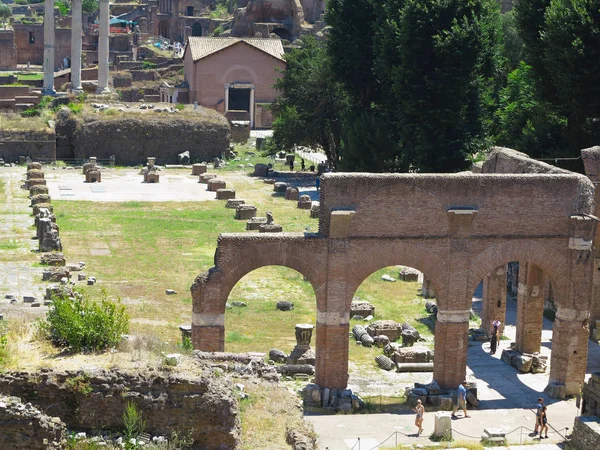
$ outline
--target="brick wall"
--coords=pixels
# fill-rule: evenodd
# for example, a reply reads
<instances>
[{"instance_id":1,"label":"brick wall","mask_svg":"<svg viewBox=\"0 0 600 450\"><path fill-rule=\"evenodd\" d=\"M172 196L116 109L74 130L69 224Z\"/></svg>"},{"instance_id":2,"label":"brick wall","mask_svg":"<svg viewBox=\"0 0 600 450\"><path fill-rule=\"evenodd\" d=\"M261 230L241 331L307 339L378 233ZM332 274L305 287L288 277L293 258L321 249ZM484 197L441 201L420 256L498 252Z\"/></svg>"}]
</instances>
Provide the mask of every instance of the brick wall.
<instances>
[{"instance_id":1,"label":"brick wall","mask_svg":"<svg viewBox=\"0 0 600 450\"><path fill-rule=\"evenodd\" d=\"M16 24L13 26L15 33L15 42L17 47L18 63L25 64L29 62L32 64L43 64L44 39L43 34L43 24L30 25ZM71 28L57 28L55 31L55 64L56 68L60 67L65 56L70 56L71 50ZM34 42L29 42L32 38Z\"/></svg>"},{"instance_id":2,"label":"brick wall","mask_svg":"<svg viewBox=\"0 0 600 450\"><path fill-rule=\"evenodd\" d=\"M14 30L0 30L0 70L12 70L16 69L17 61L17 49L14 38Z\"/></svg>"},{"instance_id":3,"label":"brick wall","mask_svg":"<svg viewBox=\"0 0 600 450\"><path fill-rule=\"evenodd\" d=\"M34 160L41 158L52 160L56 160L56 142L54 130L49 129L42 131L6 131L0 130L0 157L8 162L18 161L19 156L28 156Z\"/></svg>"}]
</instances>

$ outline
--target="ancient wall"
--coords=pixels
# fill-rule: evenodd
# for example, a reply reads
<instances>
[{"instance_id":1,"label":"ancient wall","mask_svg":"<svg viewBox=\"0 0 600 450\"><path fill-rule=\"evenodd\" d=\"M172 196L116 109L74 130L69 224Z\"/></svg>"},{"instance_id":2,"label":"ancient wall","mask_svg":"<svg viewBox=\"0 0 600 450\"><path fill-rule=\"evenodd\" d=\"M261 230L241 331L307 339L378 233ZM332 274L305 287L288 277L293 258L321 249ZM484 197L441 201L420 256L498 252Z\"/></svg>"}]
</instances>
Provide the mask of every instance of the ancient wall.
<instances>
[{"instance_id":1,"label":"ancient wall","mask_svg":"<svg viewBox=\"0 0 600 450\"><path fill-rule=\"evenodd\" d=\"M56 144L55 133L53 129L48 129L40 131L24 131L4 130L0 129L0 157L8 162L18 161L20 156L28 156L34 160L41 159L54 161L56 158Z\"/></svg>"},{"instance_id":2,"label":"ancient wall","mask_svg":"<svg viewBox=\"0 0 600 450\"><path fill-rule=\"evenodd\" d=\"M17 63L17 48L15 42L14 31L10 29L6 30L0 30L0 70L12 70L16 69Z\"/></svg>"},{"instance_id":3,"label":"ancient wall","mask_svg":"<svg viewBox=\"0 0 600 450\"><path fill-rule=\"evenodd\" d=\"M44 39L43 38L43 24L30 25L17 24L13 25L15 33L15 41L17 48L18 64L43 64ZM65 57L71 54L71 28L56 28L55 33L55 62L56 68L60 67Z\"/></svg>"},{"instance_id":4,"label":"ancient wall","mask_svg":"<svg viewBox=\"0 0 600 450\"><path fill-rule=\"evenodd\" d=\"M29 402L42 411L65 422L68 427L85 431L104 430L123 431L123 414L128 403L133 402L146 420L148 434L169 436L173 431L190 432L194 442L193 448L211 450L236 448L240 435L239 404L230 387L221 379L156 372L132 373L115 370L100 370L92 372L54 372L47 370L35 373L11 372L0 374L0 391L6 395L15 396Z\"/></svg>"},{"instance_id":5,"label":"ancient wall","mask_svg":"<svg viewBox=\"0 0 600 450\"><path fill-rule=\"evenodd\" d=\"M84 159L94 156L100 159L107 159L114 155L118 165L133 165L144 164L149 156L156 157L158 164L179 164L178 153L189 150L191 162L209 161L229 148L230 131L226 120L218 114L211 111L199 112L197 117L186 115L175 115L150 111L146 114L127 114L117 113L112 116L94 113L85 113L81 116L74 116L64 109L57 117L57 130L61 138L59 153L61 157Z\"/></svg>"},{"instance_id":6,"label":"ancient wall","mask_svg":"<svg viewBox=\"0 0 600 450\"><path fill-rule=\"evenodd\" d=\"M0 395L0 447L4 450L57 450L65 448L67 436L67 431L64 423L41 412L29 403L23 404L19 398Z\"/></svg>"},{"instance_id":7,"label":"ancient wall","mask_svg":"<svg viewBox=\"0 0 600 450\"><path fill-rule=\"evenodd\" d=\"M600 373L594 373L583 388L581 416L576 417L570 443L575 448L579 450L586 450L597 447L600 440Z\"/></svg>"},{"instance_id":8,"label":"ancient wall","mask_svg":"<svg viewBox=\"0 0 600 450\"><path fill-rule=\"evenodd\" d=\"M214 267L197 278L191 288L193 302L192 335L195 348L210 351L222 351L224 347L225 306L230 290L240 278L256 268L268 265L281 265L292 268L303 274L313 287L317 304L315 381L322 387L344 389L347 383L350 309L351 301L361 283L376 270L393 265L407 265L423 272L435 287L438 308L435 329L434 379L444 388L454 388L465 378L470 310L474 289L491 271L512 261L529 262L538 266L552 279L557 306L549 387L550 396L559 398L579 392L584 378L587 358L587 326L593 269L589 249L569 245L571 241L586 242L592 238L595 222L589 215L593 209L594 187L588 178L575 174L511 175L433 174L372 174L326 173L321 178L319 233L266 235L220 234Z\"/></svg>"}]
</instances>

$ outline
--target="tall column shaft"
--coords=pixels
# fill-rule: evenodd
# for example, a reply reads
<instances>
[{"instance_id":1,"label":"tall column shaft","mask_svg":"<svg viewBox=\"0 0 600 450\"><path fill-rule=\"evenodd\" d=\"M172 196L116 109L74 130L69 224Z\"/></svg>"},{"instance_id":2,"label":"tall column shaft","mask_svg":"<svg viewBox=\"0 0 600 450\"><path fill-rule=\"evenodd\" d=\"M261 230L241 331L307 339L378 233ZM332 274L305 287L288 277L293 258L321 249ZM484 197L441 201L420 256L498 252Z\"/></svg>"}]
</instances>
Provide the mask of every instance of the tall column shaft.
<instances>
[{"instance_id":1,"label":"tall column shaft","mask_svg":"<svg viewBox=\"0 0 600 450\"><path fill-rule=\"evenodd\" d=\"M540 351L543 316L544 292L544 274L542 269L538 266L534 264L521 262L519 268L519 282L517 308L516 349L522 353L534 353Z\"/></svg>"},{"instance_id":2,"label":"tall column shaft","mask_svg":"<svg viewBox=\"0 0 600 450\"><path fill-rule=\"evenodd\" d=\"M55 53L55 33L54 10L54 0L45 0L44 19L44 58L43 62L44 78L44 82L42 92L44 94L55 94L54 83Z\"/></svg>"},{"instance_id":3,"label":"tall column shaft","mask_svg":"<svg viewBox=\"0 0 600 450\"><path fill-rule=\"evenodd\" d=\"M496 318L501 321L500 333L504 332L506 309L507 285L507 266L505 265L492 271L483 281L482 316L482 328L488 333L492 331L492 323Z\"/></svg>"},{"instance_id":4,"label":"tall column shaft","mask_svg":"<svg viewBox=\"0 0 600 450\"><path fill-rule=\"evenodd\" d=\"M470 310L460 311L444 311L438 309L434 338L435 346L434 372L433 377L443 389L455 389L465 378L466 372L468 345L469 316Z\"/></svg>"},{"instance_id":5,"label":"tall column shaft","mask_svg":"<svg viewBox=\"0 0 600 450\"><path fill-rule=\"evenodd\" d=\"M109 70L108 66L109 50L109 0L99 0L99 28L98 51L98 83L97 92L102 94L110 92L108 86L108 76Z\"/></svg>"},{"instance_id":6,"label":"tall column shaft","mask_svg":"<svg viewBox=\"0 0 600 450\"><path fill-rule=\"evenodd\" d=\"M81 82L81 68L82 46L82 0L72 0L72 20L71 43L71 78L72 90L76 92L82 91Z\"/></svg>"}]
</instances>

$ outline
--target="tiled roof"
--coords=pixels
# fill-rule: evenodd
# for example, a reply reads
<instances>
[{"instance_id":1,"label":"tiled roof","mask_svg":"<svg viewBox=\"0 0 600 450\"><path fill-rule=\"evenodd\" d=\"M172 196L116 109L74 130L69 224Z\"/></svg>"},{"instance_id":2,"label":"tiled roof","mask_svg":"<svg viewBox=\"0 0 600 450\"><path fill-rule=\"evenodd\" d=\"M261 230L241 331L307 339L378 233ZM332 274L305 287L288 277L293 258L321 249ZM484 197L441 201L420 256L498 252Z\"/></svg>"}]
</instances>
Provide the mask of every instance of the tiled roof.
<instances>
[{"instance_id":1,"label":"tiled roof","mask_svg":"<svg viewBox=\"0 0 600 450\"><path fill-rule=\"evenodd\" d=\"M261 38L246 38L224 37L189 37L188 43L191 53L193 61L197 61L238 43L243 42L277 59L282 60L284 53L282 44L279 39Z\"/></svg>"}]
</instances>

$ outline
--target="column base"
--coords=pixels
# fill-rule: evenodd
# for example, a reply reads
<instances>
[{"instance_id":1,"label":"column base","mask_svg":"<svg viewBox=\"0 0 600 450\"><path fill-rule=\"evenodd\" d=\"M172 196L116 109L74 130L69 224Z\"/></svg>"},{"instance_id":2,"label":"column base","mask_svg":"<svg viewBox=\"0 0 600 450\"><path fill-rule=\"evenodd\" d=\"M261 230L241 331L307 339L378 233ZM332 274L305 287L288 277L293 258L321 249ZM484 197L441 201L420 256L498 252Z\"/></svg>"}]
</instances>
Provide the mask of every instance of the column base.
<instances>
[{"instance_id":1,"label":"column base","mask_svg":"<svg viewBox=\"0 0 600 450\"><path fill-rule=\"evenodd\" d=\"M582 388L582 383L576 382L567 382L563 383L554 381L549 381L548 386L544 389L544 393L550 397L556 399L563 399L574 396L580 393Z\"/></svg>"},{"instance_id":2,"label":"column base","mask_svg":"<svg viewBox=\"0 0 600 450\"><path fill-rule=\"evenodd\" d=\"M101 95L106 94L110 94L111 92L109 88L107 87L102 88L98 87L96 90L96 94L100 94Z\"/></svg>"},{"instance_id":3,"label":"column base","mask_svg":"<svg viewBox=\"0 0 600 450\"><path fill-rule=\"evenodd\" d=\"M57 93L53 86L50 88L43 88L41 92L43 96L44 95L49 95L53 96Z\"/></svg>"},{"instance_id":4,"label":"column base","mask_svg":"<svg viewBox=\"0 0 600 450\"><path fill-rule=\"evenodd\" d=\"M77 95L84 93L84 91L82 87L71 88L71 92Z\"/></svg>"}]
</instances>

